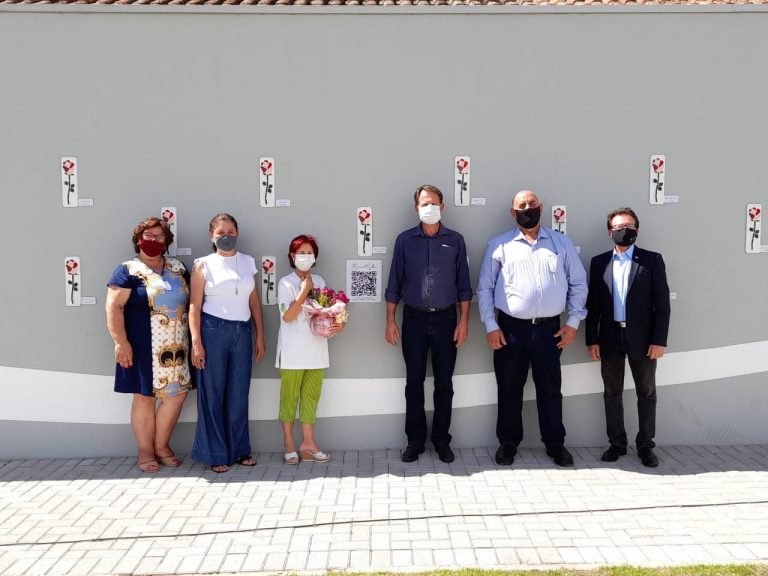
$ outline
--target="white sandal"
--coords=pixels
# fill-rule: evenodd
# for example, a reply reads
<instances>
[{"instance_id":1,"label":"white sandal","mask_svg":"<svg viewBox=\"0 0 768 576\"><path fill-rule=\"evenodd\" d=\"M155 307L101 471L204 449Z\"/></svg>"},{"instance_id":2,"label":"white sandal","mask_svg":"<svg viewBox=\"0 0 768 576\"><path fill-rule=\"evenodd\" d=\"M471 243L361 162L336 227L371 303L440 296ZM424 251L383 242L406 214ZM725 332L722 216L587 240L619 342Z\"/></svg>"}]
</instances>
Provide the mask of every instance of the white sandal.
<instances>
[{"instance_id":1,"label":"white sandal","mask_svg":"<svg viewBox=\"0 0 768 576\"><path fill-rule=\"evenodd\" d=\"M308 450L299 450L301 457L301 461L308 461L320 463L325 463L331 460L330 456L321 450L314 453Z\"/></svg>"},{"instance_id":2,"label":"white sandal","mask_svg":"<svg viewBox=\"0 0 768 576\"><path fill-rule=\"evenodd\" d=\"M284 453L284 462L289 465L297 465L299 462L299 457L296 451L288 453Z\"/></svg>"}]
</instances>

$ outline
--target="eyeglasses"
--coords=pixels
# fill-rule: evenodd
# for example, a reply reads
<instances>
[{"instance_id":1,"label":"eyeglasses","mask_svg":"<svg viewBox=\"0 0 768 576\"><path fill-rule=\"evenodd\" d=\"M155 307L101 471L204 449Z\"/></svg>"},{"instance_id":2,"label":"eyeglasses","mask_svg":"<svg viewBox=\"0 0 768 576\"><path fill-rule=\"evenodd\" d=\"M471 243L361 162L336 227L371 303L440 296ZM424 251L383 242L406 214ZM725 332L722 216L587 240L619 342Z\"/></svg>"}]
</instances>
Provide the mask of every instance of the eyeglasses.
<instances>
[{"instance_id":1,"label":"eyeglasses","mask_svg":"<svg viewBox=\"0 0 768 576\"><path fill-rule=\"evenodd\" d=\"M165 238L164 234L154 235L149 234L145 232L145 233L142 234L142 238L146 240L155 241L164 243L165 242Z\"/></svg>"},{"instance_id":2,"label":"eyeglasses","mask_svg":"<svg viewBox=\"0 0 768 576\"><path fill-rule=\"evenodd\" d=\"M626 224L628 225L622 225L616 226L611 228L612 231L621 231L625 229L634 230L636 230L636 226L631 224Z\"/></svg>"}]
</instances>

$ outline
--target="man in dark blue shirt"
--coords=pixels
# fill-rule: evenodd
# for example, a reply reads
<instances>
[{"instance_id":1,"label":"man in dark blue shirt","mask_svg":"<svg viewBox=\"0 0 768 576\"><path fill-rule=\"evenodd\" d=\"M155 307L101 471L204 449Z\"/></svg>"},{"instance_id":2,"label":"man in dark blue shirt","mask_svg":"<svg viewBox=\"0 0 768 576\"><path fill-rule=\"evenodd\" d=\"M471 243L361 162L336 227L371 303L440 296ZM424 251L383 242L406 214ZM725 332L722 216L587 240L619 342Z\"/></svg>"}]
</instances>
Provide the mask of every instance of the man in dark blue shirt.
<instances>
[{"instance_id":1,"label":"man in dark blue shirt","mask_svg":"<svg viewBox=\"0 0 768 576\"><path fill-rule=\"evenodd\" d=\"M465 243L462 235L440 224L441 214L444 208L442 192L435 186L421 185L414 194L415 209L421 221L419 226L402 232L396 239L388 284L385 294L387 305L386 340L395 347L402 336L396 322L396 307L402 299L404 305L402 339L402 347L406 368L406 419L405 430L409 444L402 455L403 462L414 462L425 449L427 428L424 404L424 386L428 354L431 350L434 384L434 412L431 440L442 462L451 463L455 458L450 446L450 429L453 391L452 377L458 349L467 338L470 302L472 297Z\"/></svg>"}]
</instances>

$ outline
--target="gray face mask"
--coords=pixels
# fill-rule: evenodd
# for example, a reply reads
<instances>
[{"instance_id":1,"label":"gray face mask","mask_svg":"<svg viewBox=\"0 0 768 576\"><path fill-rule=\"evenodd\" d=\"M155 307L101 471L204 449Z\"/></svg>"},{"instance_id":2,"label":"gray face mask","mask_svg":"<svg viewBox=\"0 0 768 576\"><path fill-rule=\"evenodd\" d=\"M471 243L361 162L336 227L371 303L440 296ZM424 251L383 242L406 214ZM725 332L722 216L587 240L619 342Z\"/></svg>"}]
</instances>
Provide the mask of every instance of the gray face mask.
<instances>
[{"instance_id":1,"label":"gray face mask","mask_svg":"<svg viewBox=\"0 0 768 576\"><path fill-rule=\"evenodd\" d=\"M218 250L226 252L229 252L235 249L237 242L237 236L222 236L215 239L214 242Z\"/></svg>"}]
</instances>

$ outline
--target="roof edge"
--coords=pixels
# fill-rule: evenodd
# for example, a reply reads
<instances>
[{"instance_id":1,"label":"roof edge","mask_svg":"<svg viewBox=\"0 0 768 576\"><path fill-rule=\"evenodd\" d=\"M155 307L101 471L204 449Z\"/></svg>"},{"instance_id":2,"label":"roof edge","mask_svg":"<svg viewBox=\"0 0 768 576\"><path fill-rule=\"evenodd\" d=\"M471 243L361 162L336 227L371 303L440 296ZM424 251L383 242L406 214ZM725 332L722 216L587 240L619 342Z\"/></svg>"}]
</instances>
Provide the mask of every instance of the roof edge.
<instances>
[{"instance_id":1,"label":"roof edge","mask_svg":"<svg viewBox=\"0 0 768 576\"><path fill-rule=\"evenodd\" d=\"M195 15L263 14L282 15L290 14L311 15L359 15L382 16L407 15L475 15L506 14L529 15L552 14L586 15L601 14L695 13L768 13L768 4L671 4L607 5L599 3L572 5L532 5L418 6L343 6L249 5L181 5L131 4L127 5L105 4L95 4L22 3L7 4L0 1L0 13L63 13L156 14L165 13Z\"/></svg>"}]
</instances>

